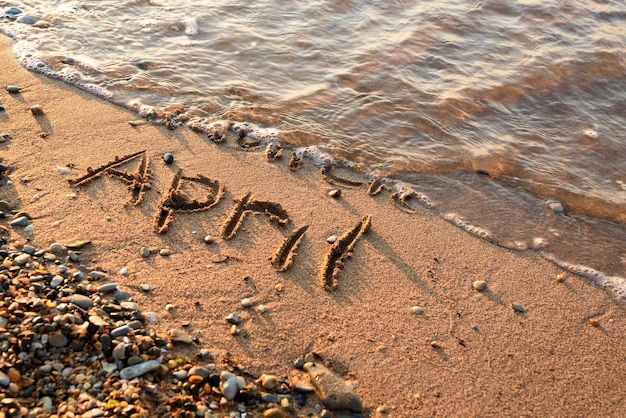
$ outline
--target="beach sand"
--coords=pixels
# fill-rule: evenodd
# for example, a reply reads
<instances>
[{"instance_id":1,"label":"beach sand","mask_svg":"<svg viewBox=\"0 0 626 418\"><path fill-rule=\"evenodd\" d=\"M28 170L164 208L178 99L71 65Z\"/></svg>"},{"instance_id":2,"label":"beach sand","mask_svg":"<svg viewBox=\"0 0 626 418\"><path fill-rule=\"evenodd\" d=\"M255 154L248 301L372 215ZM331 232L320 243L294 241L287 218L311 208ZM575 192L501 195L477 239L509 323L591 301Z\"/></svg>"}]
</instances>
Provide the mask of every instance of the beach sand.
<instances>
[{"instance_id":1,"label":"beach sand","mask_svg":"<svg viewBox=\"0 0 626 418\"><path fill-rule=\"evenodd\" d=\"M268 161L263 150L242 151L232 133L224 143L215 143L190 129L128 124L138 116L70 86L26 71L13 59L10 40L0 36L0 103L7 109L0 113L0 130L11 137L0 145L1 163L10 168L5 175L13 184L0 186L0 198L32 216L33 232L9 227L11 238L46 250L53 242L92 241L79 253L81 265L107 272L107 279L126 289L143 310L155 312L160 320L155 327L163 333L189 322L187 331L200 341L192 347L175 347L184 356L204 347L219 356L226 353L253 373L308 377L293 367L294 360L314 351L326 366L352 385L364 407L363 416L413 417L418 416L623 416L626 412L626 309L609 294L584 278L566 273L562 283L554 279L565 272L533 252L519 253L505 250L468 234L414 202L415 213L406 213L390 203L390 191L369 197L364 186L351 188L328 184L310 160L295 172L288 168L289 151L282 160ZM167 233L159 234L154 231L155 214L178 169L187 177L204 176L223 185L225 194L213 208L195 213L174 213ZM134 171L145 154L153 175L140 204L128 204L133 195L119 178L105 174L76 187L67 183L121 156L146 151L117 170ZM357 240L337 279L336 291L322 288L320 274L329 246L325 238L351 230L368 214L372 227ZM235 236L225 241L219 233L239 199L249 193L252 201L280 203L290 218L286 225L273 224L265 213L247 214ZM290 269L279 273L268 261L291 231L308 225ZM205 200L206 185L183 179L190 199ZM239 334L232 336L225 317L238 310L240 317ZM478 279L489 283L481 293L471 286ZM35 116L28 109L38 103L45 113ZM6 85L22 87L20 94L8 94ZM164 164L164 153L174 154L174 164ZM341 189L341 198L328 197L329 190ZM152 250L148 258L139 255L143 246ZM252 308L241 307L243 298L250 298ZM212 245L203 242L206 235L216 237ZM149 284L151 292L141 292L140 284ZM513 310L512 303L522 305L524 313ZM160 249L169 249L171 256L159 255ZM413 313L413 306L420 306L423 314ZM125 266L129 277L117 273ZM70 167L67 175L56 167Z\"/></svg>"}]
</instances>

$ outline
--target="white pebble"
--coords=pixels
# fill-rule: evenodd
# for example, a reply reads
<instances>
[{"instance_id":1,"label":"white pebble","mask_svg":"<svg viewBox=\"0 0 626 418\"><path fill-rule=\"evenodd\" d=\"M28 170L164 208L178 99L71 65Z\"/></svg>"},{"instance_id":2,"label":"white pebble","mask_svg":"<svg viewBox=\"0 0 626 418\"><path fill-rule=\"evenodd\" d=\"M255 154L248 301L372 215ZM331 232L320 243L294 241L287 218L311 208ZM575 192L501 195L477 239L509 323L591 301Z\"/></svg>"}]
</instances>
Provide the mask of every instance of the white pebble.
<instances>
[{"instance_id":1,"label":"white pebble","mask_svg":"<svg viewBox=\"0 0 626 418\"><path fill-rule=\"evenodd\" d=\"M244 308L248 308L252 306L251 300L249 298L246 298L242 299L241 303Z\"/></svg>"},{"instance_id":2,"label":"white pebble","mask_svg":"<svg viewBox=\"0 0 626 418\"><path fill-rule=\"evenodd\" d=\"M412 312L417 315L422 315L423 313L423 309L421 307L417 306L413 306L411 309Z\"/></svg>"}]
</instances>

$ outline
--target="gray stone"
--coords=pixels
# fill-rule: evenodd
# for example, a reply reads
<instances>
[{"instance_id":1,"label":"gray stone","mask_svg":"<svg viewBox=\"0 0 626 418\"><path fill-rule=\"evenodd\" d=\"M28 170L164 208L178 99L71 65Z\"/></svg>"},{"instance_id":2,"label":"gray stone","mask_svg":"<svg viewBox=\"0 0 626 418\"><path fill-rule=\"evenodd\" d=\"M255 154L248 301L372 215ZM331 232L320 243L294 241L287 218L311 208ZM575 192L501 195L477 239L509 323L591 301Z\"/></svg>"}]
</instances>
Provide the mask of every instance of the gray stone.
<instances>
[{"instance_id":1,"label":"gray stone","mask_svg":"<svg viewBox=\"0 0 626 418\"><path fill-rule=\"evenodd\" d=\"M17 226L22 227L27 226L29 222L27 217L25 216L21 216L11 221L10 224L12 227L16 227Z\"/></svg>"},{"instance_id":2,"label":"gray stone","mask_svg":"<svg viewBox=\"0 0 626 418\"><path fill-rule=\"evenodd\" d=\"M252 305L252 303L250 299L248 298L244 298L241 302L242 306L245 308L250 308Z\"/></svg>"},{"instance_id":3,"label":"gray stone","mask_svg":"<svg viewBox=\"0 0 626 418\"><path fill-rule=\"evenodd\" d=\"M172 373L173 377L174 377L179 380L182 381L186 380L188 375L188 372L184 370L178 370Z\"/></svg>"},{"instance_id":4,"label":"gray stone","mask_svg":"<svg viewBox=\"0 0 626 418\"><path fill-rule=\"evenodd\" d=\"M147 247L143 247L140 249L140 253L143 258L146 258L150 256L150 251Z\"/></svg>"},{"instance_id":5,"label":"gray stone","mask_svg":"<svg viewBox=\"0 0 626 418\"><path fill-rule=\"evenodd\" d=\"M549 208L555 212L562 213L564 212L564 209L561 203L557 202L550 202L548 205Z\"/></svg>"},{"instance_id":6,"label":"gray stone","mask_svg":"<svg viewBox=\"0 0 626 418\"><path fill-rule=\"evenodd\" d=\"M58 348L64 347L67 345L68 341L67 337L64 335L59 331L48 335L50 336L48 338L48 343L52 346Z\"/></svg>"},{"instance_id":7,"label":"gray stone","mask_svg":"<svg viewBox=\"0 0 626 418\"><path fill-rule=\"evenodd\" d=\"M31 255L26 253L24 253L14 258L13 262L16 264L21 266L31 261Z\"/></svg>"},{"instance_id":8,"label":"gray stone","mask_svg":"<svg viewBox=\"0 0 626 418\"><path fill-rule=\"evenodd\" d=\"M129 275L129 269L126 267L122 267L119 272L119 274L125 277L128 277Z\"/></svg>"},{"instance_id":9,"label":"gray stone","mask_svg":"<svg viewBox=\"0 0 626 418\"><path fill-rule=\"evenodd\" d=\"M78 262L79 261L79 257L74 251L70 250L68 252L68 256L70 259L70 260L74 262Z\"/></svg>"},{"instance_id":10,"label":"gray stone","mask_svg":"<svg viewBox=\"0 0 626 418\"><path fill-rule=\"evenodd\" d=\"M98 287L98 292L101 293L109 293L114 291L117 290L117 284L115 283L107 283Z\"/></svg>"},{"instance_id":11,"label":"gray stone","mask_svg":"<svg viewBox=\"0 0 626 418\"><path fill-rule=\"evenodd\" d=\"M88 273L88 277L89 277L93 279L101 279L106 277L106 275L104 272L98 271L92 271Z\"/></svg>"},{"instance_id":12,"label":"gray stone","mask_svg":"<svg viewBox=\"0 0 626 418\"><path fill-rule=\"evenodd\" d=\"M64 246L62 244L58 243L52 243L47 251L57 256L62 256L64 255L66 250Z\"/></svg>"},{"instance_id":13,"label":"gray stone","mask_svg":"<svg viewBox=\"0 0 626 418\"><path fill-rule=\"evenodd\" d=\"M305 363L304 369L309 374L311 381L314 385L321 400L325 407L331 410L349 410L355 412L360 412L363 410L361 402L354 391L341 379L329 369L322 365L314 362Z\"/></svg>"},{"instance_id":14,"label":"gray stone","mask_svg":"<svg viewBox=\"0 0 626 418\"><path fill-rule=\"evenodd\" d=\"M149 360L142 363L135 365L127 367L120 371L120 378L130 380L148 373L155 371L160 368L160 363L155 360Z\"/></svg>"},{"instance_id":15,"label":"gray stone","mask_svg":"<svg viewBox=\"0 0 626 418\"><path fill-rule=\"evenodd\" d=\"M230 323L235 325L239 324L240 320L237 312L233 312L235 313L230 314L226 317L226 321Z\"/></svg>"},{"instance_id":16,"label":"gray stone","mask_svg":"<svg viewBox=\"0 0 626 418\"><path fill-rule=\"evenodd\" d=\"M167 257L171 255L171 251L168 249L161 249L160 252L159 252L162 257Z\"/></svg>"},{"instance_id":17,"label":"gray stone","mask_svg":"<svg viewBox=\"0 0 626 418\"><path fill-rule=\"evenodd\" d=\"M54 405L52 400L50 397L46 396L41 399L43 411L46 413L51 413L55 411Z\"/></svg>"},{"instance_id":18,"label":"gray stone","mask_svg":"<svg viewBox=\"0 0 626 418\"><path fill-rule=\"evenodd\" d=\"M519 304L515 303L512 303L512 307L515 312L521 313L525 313L525 310L523 306Z\"/></svg>"},{"instance_id":19,"label":"gray stone","mask_svg":"<svg viewBox=\"0 0 626 418\"><path fill-rule=\"evenodd\" d=\"M50 283L50 287L54 289L55 288L59 286L64 283L64 279L63 277L59 275L55 275L51 280Z\"/></svg>"},{"instance_id":20,"label":"gray stone","mask_svg":"<svg viewBox=\"0 0 626 418\"><path fill-rule=\"evenodd\" d=\"M24 252L30 255L32 255L35 253L36 249L34 246L30 245L26 244L28 245L24 245L22 249L23 251Z\"/></svg>"},{"instance_id":21,"label":"gray stone","mask_svg":"<svg viewBox=\"0 0 626 418\"><path fill-rule=\"evenodd\" d=\"M189 334L182 330L178 329L172 329L168 331L168 335L170 336L172 342L177 342L185 344L191 344L193 343L193 339L189 336Z\"/></svg>"},{"instance_id":22,"label":"gray stone","mask_svg":"<svg viewBox=\"0 0 626 418\"><path fill-rule=\"evenodd\" d=\"M0 385L7 387L11 382L10 383L10 378L4 372L0 371Z\"/></svg>"},{"instance_id":23,"label":"gray stone","mask_svg":"<svg viewBox=\"0 0 626 418\"><path fill-rule=\"evenodd\" d=\"M127 310L138 311L140 310L140 306L137 303L128 301L123 301L125 302L120 302L120 306L124 309Z\"/></svg>"},{"instance_id":24,"label":"gray stone","mask_svg":"<svg viewBox=\"0 0 626 418\"><path fill-rule=\"evenodd\" d=\"M91 298L85 295L77 294L73 294L68 297L68 301L76 305L85 310L89 309L93 306L93 302Z\"/></svg>"},{"instance_id":25,"label":"gray stone","mask_svg":"<svg viewBox=\"0 0 626 418\"><path fill-rule=\"evenodd\" d=\"M220 376L220 389L224 397L228 400L233 400L237 394L239 390L236 377L234 374L227 372L222 372Z\"/></svg>"},{"instance_id":26,"label":"gray stone","mask_svg":"<svg viewBox=\"0 0 626 418\"><path fill-rule=\"evenodd\" d=\"M114 338L120 336L122 336L128 334L131 330L131 329L128 325L124 325L113 329L110 333L110 335Z\"/></svg>"},{"instance_id":27,"label":"gray stone","mask_svg":"<svg viewBox=\"0 0 626 418\"><path fill-rule=\"evenodd\" d=\"M203 367L197 366L196 366L189 369L188 374L189 376L193 376L195 375L200 376L204 379L208 378L210 374L209 370Z\"/></svg>"},{"instance_id":28,"label":"gray stone","mask_svg":"<svg viewBox=\"0 0 626 418\"><path fill-rule=\"evenodd\" d=\"M278 402L278 396L274 394L270 393L264 393L261 397L261 398L264 402L269 403L277 404Z\"/></svg>"}]
</instances>

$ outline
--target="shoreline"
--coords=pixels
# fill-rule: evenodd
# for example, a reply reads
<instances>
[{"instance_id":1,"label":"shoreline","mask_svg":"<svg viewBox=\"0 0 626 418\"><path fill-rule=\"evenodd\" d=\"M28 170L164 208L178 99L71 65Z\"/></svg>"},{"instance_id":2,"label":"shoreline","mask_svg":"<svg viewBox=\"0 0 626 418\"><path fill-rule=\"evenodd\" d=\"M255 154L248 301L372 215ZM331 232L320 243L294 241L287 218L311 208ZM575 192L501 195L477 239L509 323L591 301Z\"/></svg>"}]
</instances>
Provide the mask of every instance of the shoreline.
<instances>
[{"instance_id":1,"label":"shoreline","mask_svg":"<svg viewBox=\"0 0 626 418\"><path fill-rule=\"evenodd\" d=\"M626 407L626 382L618 377L626 373L622 343L626 334L626 309L590 281L566 272L533 253L517 254L481 241L422 208L410 215L389 204L389 192L369 197L363 187L346 188L325 182L316 168L305 164L295 172L289 169L287 159L268 161L263 151L241 152L233 135L219 145L188 129L171 130L151 125L129 126L135 115L70 86L27 72L13 59L9 39L2 37L0 45L2 79L0 129L11 137L0 145L0 156L13 186L3 186L0 198L32 216L33 233L8 226L11 239L45 249L55 242L92 241L80 251L78 263L106 274L106 281L114 282L147 311L155 312L159 322L153 327L162 334L183 326L191 336L202 341L191 348L176 347L174 352L191 357L198 348L207 348L218 358L228 353L257 377L265 373L308 380L307 375L293 369L293 362L313 351L324 364L352 384L365 410L363 416L467 415L476 416L514 415L545 416L591 415L618 416ZM166 234L153 231L159 208L173 207L165 198L180 169L189 202L209 200L206 182L192 180L203 176L222 185L224 194L214 206L198 212L174 212ZM345 259L334 292L323 289L319 277L329 245L325 238L351 230L365 215L371 215L372 225L354 244L351 258ZM240 200L250 192L250 201L278 203L290 220L283 226L272 222L262 210L249 212L231 239L224 239L222 232ZM143 152L116 169L138 174L145 183L140 201L120 176L106 174L76 187L67 183L121 157ZM269 261L290 233L308 224L289 270L278 273ZM225 318L236 310L242 317L235 336ZM477 279L488 282L487 290L480 292L471 287ZM21 94L9 95L5 85L20 85ZM37 103L43 107L42 115L32 115L29 108ZM167 166L161 157L170 152L175 162ZM343 191L338 199L327 196L331 188ZM242 308L241 300L250 299L253 309ZM150 249L149 257L141 257L142 246ZM210 246L203 240L207 234L215 238ZM141 292L142 283L150 286L150 293ZM523 312L515 311L512 304L522 305ZM554 278L565 273L565 279L559 283ZM419 305L422 315L411 311ZM128 277L118 273L127 267Z\"/></svg>"}]
</instances>

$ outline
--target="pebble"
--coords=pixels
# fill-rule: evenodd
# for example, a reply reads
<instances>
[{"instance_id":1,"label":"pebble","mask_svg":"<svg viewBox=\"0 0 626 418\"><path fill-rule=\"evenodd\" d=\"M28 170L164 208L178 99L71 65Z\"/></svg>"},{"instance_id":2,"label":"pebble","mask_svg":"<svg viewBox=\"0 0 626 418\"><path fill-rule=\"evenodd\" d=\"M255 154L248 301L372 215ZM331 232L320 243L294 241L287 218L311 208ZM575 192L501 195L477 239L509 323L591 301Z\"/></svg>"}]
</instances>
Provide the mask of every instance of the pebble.
<instances>
[{"instance_id":1,"label":"pebble","mask_svg":"<svg viewBox=\"0 0 626 418\"><path fill-rule=\"evenodd\" d=\"M168 249L162 249L160 250L160 254L162 257L166 257L171 255L171 251Z\"/></svg>"},{"instance_id":2,"label":"pebble","mask_svg":"<svg viewBox=\"0 0 626 418\"><path fill-rule=\"evenodd\" d=\"M515 312L524 313L525 313L525 310L523 306L521 305L516 303L512 303L512 307Z\"/></svg>"},{"instance_id":3,"label":"pebble","mask_svg":"<svg viewBox=\"0 0 626 418\"><path fill-rule=\"evenodd\" d=\"M71 261L73 262L77 262L79 261L79 257L78 254L71 250L68 251L68 256Z\"/></svg>"},{"instance_id":4,"label":"pebble","mask_svg":"<svg viewBox=\"0 0 626 418\"><path fill-rule=\"evenodd\" d=\"M330 236L325 240L329 243L332 244L336 242L338 238L336 235L332 235Z\"/></svg>"},{"instance_id":5,"label":"pebble","mask_svg":"<svg viewBox=\"0 0 626 418\"><path fill-rule=\"evenodd\" d=\"M263 418L286 418L289 416L279 408L275 407L276 408L271 408L264 411L263 416Z\"/></svg>"},{"instance_id":6,"label":"pebble","mask_svg":"<svg viewBox=\"0 0 626 418\"><path fill-rule=\"evenodd\" d=\"M261 377L261 383L263 387L264 388L268 390L274 389L277 385L277 378L273 375L269 375L263 374Z\"/></svg>"},{"instance_id":7,"label":"pebble","mask_svg":"<svg viewBox=\"0 0 626 418\"><path fill-rule=\"evenodd\" d=\"M111 337L115 338L119 336L122 336L128 334L131 330L131 329L128 325L124 325L114 329L110 332Z\"/></svg>"},{"instance_id":8,"label":"pebble","mask_svg":"<svg viewBox=\"0 0 626 418\"><path fill-rule=\"evenodd\" d=\"M164 158L164 162L168 165L172 164L174 161L174 155L170 153L166 153L163 158Z\"/></svg>"},{"instance_id":9,"label":"pebble","mask_svg":"<svg viewBox=\"0 0 626 418\"><path fill-rule=\"evenodd\" d=\"M34 115L40 115L44 113L43 108L41 105L37 104L30 106L30 112Z\"/></svg>"},{"instance_id":10,"label":"pebble","mask_svg":"<svg viewBox=\"0 0 626 418\"><path fill-rule=\"evenodd\" d=\"M259 313L262 314L266 312L266 308L263 304L259 304L257 308Z\"/></svg>"},{"instance_id":11,"label":"pebble","mask_svg":"<svg viewBox=\"0 0 626 418\"><path fill-rule=\"evenodd\" d=\"M486 289L488 284L487 283L486 281L478 280L473 282L473 288L479 291L482 291Z\"/></svg>"},{"instance_id":12,"label":"pebble","mask_svg":"<svg viewBox=\"0 0 626 418\"><path fill-rule=\"evenodd\" d=\"M14 264L21 265L19 266L24 265L31 261L31 255L26 253L23 253L18 256L13 260Z\"/></svg>"},{"instance_id":13,"label":"pebble","mask_svg":"<svg viewBox=\"0 0 626 418\"><path fill-rule=\"evenodd\" d=\"M190 376L197 376L203 380L208 379L210 375L210 371L204 367L194 366L187 371L187 375Z\"/></svg>"},{"instance_id":14,"label":"pebble","mask_svg":"<svg viewBox=\"0 0 626 418\"><path fill-rule=\"evenodd\" d=\"M0 138L1 138L3 142L8 140L10 139L10 135L7 133L2 133L1 135L0 133Z\"/></svg>"},{"instance_id":15,"label":"pebble","mask_svg":"<svg viewBox=\"0 0 626 418\"><path fill-rule=\"evenodd\" d=\"M140 253L143 258L146 258L150 256L150 251L147 247L143 247L140 249Z\"/></svg>"},{"instance_id":16,"label":"pebble","mask_svg":"<svg viewBox=\"0 0 626 418\"><path fill-rule=\"evenodd\" d=\"M229 372L222 372L220 375L220 389L224 397L228 400L233 400L239 391L238 385L237 384L237 380L235 375Z\"/></svg>"},{"instance_id":17,"label":"pebble","mask_svg":"<svg viewBox=\"0 0 626 418\"><path fill-rule=\"evenodd\" d=\"M12 94L16 94L20 92L21 88L17 86L13 85L8 85L6 88L7 92L11 93Z\"/></svg>"},{"instance_id":18,"label":"pebble","mask_svg":"<svg viewBox=\"0 0 626 418\"><path fill-rule=\"evenodd\" d=\"M67 345L68 341L67 337L60 332L57 332L49 334L48 338L48 342L51 346L59 348L61 347L65 347Z\"/></svg>"},{"instance_id":19,"label":"pebble","mask_svg":"<svg viewBox=\"0 0 626 418\"><path fill-rule=\"evenodd\" d=\"M144 284L146 283L142 284L141 283L140 287L143 292L147 292L146 293L151 291L151 288L149 284Z\"/></svg>"},{"instance_id":20,"label":"pebble","mask_svg":"<svg viewBox=\"0 0 626 418\"><path fill-rule=\"evenodd\" d=\"M52 243L47 251L57 256L63 256L65 253L66 249L62 244L58 243Z\"/></svg>"},{"instance_id":21,"label":"pebble","mask_svg":"<svg viewBox=\"0 0 626 418\"><path fill-rule=\"evenodd\" d=\"M28 225L24 227L24 232L33 232L34 230L34 229L33 225Z\"/></svg>"},{"instance_id":22,"label":"pebble","mask_svg":"<svg viewBox=\"0 0 626 418\"><path fill-rule=\"evenodd\" d=\"M240 323L239 317L237 312L235 312L230 314L226 317L226 321L232 324L236 325Z\"/></svg>"},{"instance_id":23,"label":"pebble","mask_svg":"<svg viewBox=\"0 0 626 418\"><path fill-rule=\"evenodd\" d=\"M412 312L417 315L422 315L424 312L422 308L418 306L413 306L411 309Z\"/></svg>"},{"instance_id":24,"label":"pebble","mask_svg":"<svg viewBox=\"0 0 626 418\"><path fill-rule=\"evenodd\" d=\"M97 291L100 293L107 293L114 292L116 289L117 291L117 284L115 283L107 283L98 287Z\"/></svg>"},{"instance_id":25,"label":"pebble","mask_svg":"<svg viewBox=\"0 0 626 418\"><path fill-rule=\"evenodd\" d=\"M7 374L3 373L5 372L0 371L0 385L6 387L11 383L10 379Z\"/></svg>"},{"instance_id":26,"label":"pebble","mask_svg":"<svg viewBox=\"0 0 626 418\"><path fill-rule=\"evenodd\" d=\"M309 374L311 381L315 386L322 402L327 409L334 410L348 410L359 413L363 410L362 404L352 388L345 384L344 381L329 369L319 363L309 362L305 364L304 369Z\"/></svg>"},{"instance_id":27,"label":"pebble","mask_svg":"<svg viewBox=\"0 0 626 418\"><path fill-rule=\"evenodd\" d=\"M168 331L168 335L169 335L172 342L177 342L185 344L192 344L193 340L189 334L182 330L178 329L172 329Z\"/></svg>"},{"instance_id":28,"label":"pebble","mask_svg":"<svg viewBox=\"0 0 626 418\"><path fill-rule=\"evenodd\" d=\"M204 238L204 242L209 245L214 243L214 237L210 235L206 235Z\"/></svg>"},{"instance_id":29,"label":"pebble","mask_svg":"<svg viewBox=\"0 0 626 418\"><path fill-rule=\"evenodd\" d=\"M19 227L27 226L29 222L28 218L25 216L20 216L10 222L10 224L12 227L21 226Z\"/></svg>"},{"instance_id":30,"label":"pebble","mask_svg":"<svg viewBox=\"0 0 626 418\"><path fill-rule=\"evenodd\" d=\"M126 267L122 267L119 272L120 275L126 277L130 276L129 275L129 269Z\"/></svg>"},{"instance_id":31,"label":"pebble","mask_svg":"<svg viewBox=\"0 0 626 418\"><path fill-rule=\"evenodd\" d=\"M130 380L148 373L155 371L160 368L161 364L155 360L149 360L142 363L132 366L126 367L120 371L120 378Z\"/></svg>"},{"instance_id":32,"label":"pebble","mask_svg":"<svg viewBox=\"0 0 626 418\"><path fill-rule=\"evenodd\" d=\"M92 278L93 279L102 279L106 277L106 274L103 272L95 270L96 271L93 271L89 272L88 277Z\"/></svg>"},{"instance_id":33,"label":"pebble","mask_svg":"<svg viewBox=\"0 0 626 418\"><path fill-rule=\"evenodd\" d=\"M42 404L42 408L45 413L51 413L55 411L54 405L52 399L48 396L46 396L41 399Z\"/></svg>"},{"instance_id":34,"label":"pebble","mask_svg":"<svg viewBox=\"0 0 626 418\"><path fill-rule=\"evenodd\" d=\"M339 189L332 189L328 194L330 197L335 198L339 198L341 195L341 190Z\"/></svg>"},{"instance_id":35,"label":"pebble","mask_svg":"<svg viewBox=\"0 0 626 418\"><path fill-rule=\"evenodd\" d=\"M550 202L548 205L549 209L553 210L555 212L559 213L563 213L564 211L564 209L561 203L557 202Z\"/></svg>"},{"instance_id":36,"label":"pebble","mask_svg":"<svg viewBox=\"0 0 626 418\"><path fill-rule=\"evenodd\" d=\"M297 369L302 370L304 366L305 362L303 358L299 358L294 361L294 367Z\"/></svg>"},{"instance_id":37,"label":"pebble","mask_svg":"<svg viewBox=\"0 0 626 418\"><path fill-rule=\"evenodd\" d=\"M26 245L23 246L22 251L32 256L35 253L36 249L34 246L26 244Z\"/></svg>"},{"instance_id":38,"label":"pebble","mask_svg":"<svg viewBox=\"0 0 626 418\"><path fill-rule=\"evenodd\" d=\"M74 304L78 306L83 309L89 309L93 306L93 302L91 298L85 295L78 294L74 294L70 296L69 295L68 300L69 302Z\"/></svg>"},{"instance_id":39,"label":"pebble","mask_svg":"<svg viewBox=\"0 0 626 418\"><path fill-rule=\"evenodd\" d=\"M252 305L252 303L250 299L248 298L244 298L243 300L242 298L241 305L245 308L250 308Z\"/></svg>"}]
</instances>

